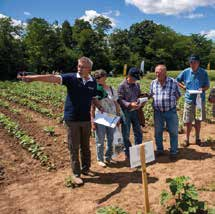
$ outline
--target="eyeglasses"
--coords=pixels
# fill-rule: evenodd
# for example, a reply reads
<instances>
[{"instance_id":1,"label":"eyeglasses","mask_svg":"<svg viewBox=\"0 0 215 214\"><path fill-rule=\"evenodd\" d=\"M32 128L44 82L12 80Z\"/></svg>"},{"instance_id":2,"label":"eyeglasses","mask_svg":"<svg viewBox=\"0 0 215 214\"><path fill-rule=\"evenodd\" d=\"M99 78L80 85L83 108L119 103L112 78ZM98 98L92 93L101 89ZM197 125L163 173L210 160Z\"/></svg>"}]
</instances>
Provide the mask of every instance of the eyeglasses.
<instances>
[{"instance_id":1,"label":"eyeglasses","mask_svg":"<svg viewBox=\"0 0 215 214\"><path fill-rule=\"evenodd\" d=\"M94 78L97 80L99 79L102 78L102 76L98 76Z\"/></svg>"},{"instance_id":2,"label":"eyeglasses","mask_svg":"<svg viewBox=\"0 0 215 214\"><path fill-rule=\"evenodd\" d=\"M89 66L83 65L79 65L76 67L84 69L89 68Z\"/></svg>"}]
</instances>

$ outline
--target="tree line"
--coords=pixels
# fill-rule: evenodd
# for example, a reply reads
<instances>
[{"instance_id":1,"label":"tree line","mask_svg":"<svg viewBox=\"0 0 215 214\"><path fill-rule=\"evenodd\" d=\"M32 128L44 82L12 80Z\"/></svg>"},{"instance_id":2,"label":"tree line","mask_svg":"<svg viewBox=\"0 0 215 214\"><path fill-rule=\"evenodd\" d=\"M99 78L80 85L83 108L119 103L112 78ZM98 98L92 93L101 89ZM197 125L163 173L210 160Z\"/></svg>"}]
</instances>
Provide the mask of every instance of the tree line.
<instances>
[{"instance_id":1,"label":"tree line","mask_svg":"<svg viewBox=\"0 0 215 214\"><path fill-rule=\"evenodd\" d=\"M76 19L73 26L66 20L60 26L57 21L50 23L41 18L33 18L27 21L27 25L21 26L14 26L12 22L11 18L0 18L0 79L2 80L15 78L18 71L28 71L36 73L43 73L55 71L62 72L74 72L76 68L77 59L83 55L91 58L94 63L94 69L102 68L108 71L114 70L115 73L122 73L123 65L134 66L140 67L141 60L145 60L145 69L150 71L157 62L161 60L165 62L169 70L180 70L187 66L189 54L194 53L200 55L202 66L205 68L210 61L211 67L215 67L215 44L204 35L194 34L188 36L177 33L169 27L147 20L131 25L129 29L116 29L112 30L111 23L109 19L100 16L93 19L90 23L81 19Z\"/></svg>"}]
</instances>

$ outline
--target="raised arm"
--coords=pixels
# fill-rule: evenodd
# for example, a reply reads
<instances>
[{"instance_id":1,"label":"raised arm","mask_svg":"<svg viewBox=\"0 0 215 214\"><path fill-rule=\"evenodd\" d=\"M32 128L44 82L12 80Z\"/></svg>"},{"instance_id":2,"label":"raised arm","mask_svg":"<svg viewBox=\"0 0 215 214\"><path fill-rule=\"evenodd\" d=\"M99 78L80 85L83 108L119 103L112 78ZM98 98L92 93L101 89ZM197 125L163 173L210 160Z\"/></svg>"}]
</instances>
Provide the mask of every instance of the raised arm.
<instances>
[{"instance_id":1,"label":"raised arm","mask_svg":"<svg viewBox=\"0 0 215 214\"><path fill-rule=\"evenodd\" d=\"M61 76L59 75L48 74L46 75L30 75L24 76L18 75L17 78L22 80L26 82L40 81L45 82L54 83L61 84Z\"/></svg>"}]
</instances>

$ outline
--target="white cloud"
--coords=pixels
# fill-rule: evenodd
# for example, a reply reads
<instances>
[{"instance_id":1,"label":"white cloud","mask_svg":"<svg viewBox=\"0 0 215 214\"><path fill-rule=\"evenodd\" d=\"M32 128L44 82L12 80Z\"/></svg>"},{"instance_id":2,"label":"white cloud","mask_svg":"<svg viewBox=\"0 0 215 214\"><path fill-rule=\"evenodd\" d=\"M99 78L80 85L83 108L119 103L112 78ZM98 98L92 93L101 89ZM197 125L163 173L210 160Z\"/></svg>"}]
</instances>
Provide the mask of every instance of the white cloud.
<instances>
[{"instance_id":1,"label":"white cloud","mask_svg":"<svg viewBox=\"0 0 215 214\"><path fill-rule=\"evenodd\" d=\"M116 17L120 16L120 11L118 10L115 11L115 16L118 16Z\"/></svg>"},{"instance_id":2,"label":"white cloud","mask_svg":"<svg viewBox=\"0 0 215 214\"><path fill-rule=\"evenodd\" d=\"M101 14L97 12L94 10L86 10L85 13L85 15L79 18L82 19L91 23L93 22L91 21L95 18L99 16L102 16L109 19L111 21L111 25L112 27L116 27L116 20L108 15L113 13L112 12L112 11L101 13Z\"/></svg>"},{"instance_id":3,"label":"white cloud","mask_svg":"<svg viewBox=\"0 0 215 214\"><path fill-rule=\"evenodd\" d=\"M205 16L203 14L199 13L190 13L192 14L187 14L189 15L183 17L190 19L202 18Z\"/></svg>"},{"instance_id":4,"label":"white cloud","mask_svg":"<svg viewBox=\"0 0 215 214\"><path fill-rule=\"evenodd\" d=\"M116 11L109 10L111 11L103 12L102 15L105 15L109 17L112 15L112 16L116 16L116 17L120 16L120 11L118 10L114 10Z\"/></svg>"},{"instance_id":5,"label":"white cloud","mask_svg":"<svg viewBox=\"0 0 215 214\"><path fill-rule=\"evenodd\" d=\"M13 25L16 26L24 26L24 27L28 24L26 23L25 23L20 20L18 20L11 18L12 22ZM9 17L2 14L0 14L0 18L9 18Z\"/></svg>"},{"instance_id":6,"label":"white cloud","mask_svg":"<svg viewBox=\"0 0 215 214\"><path fill-rule=\"evenodd\" d=\"M206 37L206 38L210 39L215 40L215 29L211 29L213 30L205 31L201 31L200 33L201 35L205 35Z\"/></svg>"},{"instance_id":7,"label":"white cloud","mask_svg":"<svg viewBox=\"0 0 215 214\"><path fill-rule=\"evenodd\" d=\"M31 13L26 11L24 11L24 15L29 16L31 15Z\"/></svg>"},{"instance_id":8,"label":"white cloud","mask_svg":"<svg viewBox=\"0 0 215 214\"><path fill-rule=\"evenodd\" d=\"M8 17L2 14L0 14L0 18L6 18Z\"/></svg>"},{"instance_id":9,"label":"white cloud","mask_svg":"<svg viewBox=\"0 0 215 214\"><path fill-rule=\"evenodd\" d=\"M184 13L189 13L194 12L196 8L200 7L215 6L215 0L153 0L155 1L149 0L125 0L126 4L130 4L136 6L138 9L147 14L159 14L172 15L176 15Z\"/></svg>"}]
</instances>

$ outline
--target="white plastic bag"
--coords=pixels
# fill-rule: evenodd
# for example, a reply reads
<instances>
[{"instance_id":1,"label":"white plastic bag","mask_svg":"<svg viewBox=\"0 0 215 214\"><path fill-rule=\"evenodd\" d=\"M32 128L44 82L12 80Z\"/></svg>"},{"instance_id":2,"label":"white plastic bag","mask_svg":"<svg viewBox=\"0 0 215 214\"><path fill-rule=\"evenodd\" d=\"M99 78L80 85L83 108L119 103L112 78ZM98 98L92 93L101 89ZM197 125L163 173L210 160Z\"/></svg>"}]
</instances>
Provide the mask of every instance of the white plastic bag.
<instances>
[{"instance_id":1,"label":"white plastic bag","mask_svg":"<svg viewBox=\"0 0 215 214\"><path fill-rule=\"evenodd\" d=\"M115 129L113 143L113 157L115 157L124 150L124 147L122 133L120 127L117 126Z\"/></svg>"},{"instance_id":2,"label":"white plastic bag","mask_svg":"<svg viewBox=\"0 0 215 214\"><path fill-rule=\"evenodd\" d=\"M201 122L202 118L202 103L201 94L197 94L196 101L196 113L195 118L196 120L200 120Z\"/></svg>"}]
</instances>

